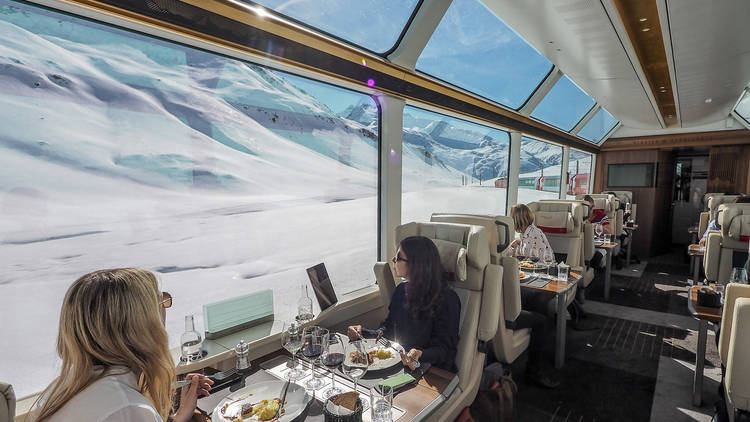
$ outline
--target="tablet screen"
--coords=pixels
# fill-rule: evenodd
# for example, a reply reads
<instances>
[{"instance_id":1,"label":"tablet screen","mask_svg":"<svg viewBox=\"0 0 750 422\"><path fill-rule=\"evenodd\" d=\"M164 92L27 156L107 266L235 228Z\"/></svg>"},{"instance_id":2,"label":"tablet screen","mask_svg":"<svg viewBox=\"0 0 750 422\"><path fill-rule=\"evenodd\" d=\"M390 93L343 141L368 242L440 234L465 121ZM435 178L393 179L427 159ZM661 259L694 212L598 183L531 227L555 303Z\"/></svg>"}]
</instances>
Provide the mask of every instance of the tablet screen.
<instances>
[{"instance_id":1,"label":"tablet screen","mask_svg":"<svg viewBox=\"0 0 750 422\"><path fill-rule=\"evenodd\" d=\"M307 269L308 276L309 276L314 293L320 306L321 312L325 310L337 302L337 298L335 293L324 263L321 263Z\"/></svg>"}]
</instances>

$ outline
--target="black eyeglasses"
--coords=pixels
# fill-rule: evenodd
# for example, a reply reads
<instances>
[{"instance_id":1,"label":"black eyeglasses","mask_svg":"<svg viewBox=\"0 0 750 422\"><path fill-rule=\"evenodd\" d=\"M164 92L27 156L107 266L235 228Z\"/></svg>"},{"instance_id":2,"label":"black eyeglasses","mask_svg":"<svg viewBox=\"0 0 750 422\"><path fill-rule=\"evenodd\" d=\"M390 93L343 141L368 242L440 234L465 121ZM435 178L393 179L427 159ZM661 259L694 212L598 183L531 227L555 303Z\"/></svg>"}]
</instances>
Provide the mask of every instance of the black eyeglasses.
<instances>
[{"instance_id":1,"label":"black eyeglasses","mask_svg":"<svg viewBox=\"0 0 750 422\"><path fill-rule=\"evenodd\" d=\"M398 255L396 255L395 257L394 255L393 261L394 263L399 262L407 262L409 261L405 258L403 258Z\"/></svg>"},{"instance_id":2,"label":"black eyeglasses","mask_svg":"<svg viewBox=\"0 0 750 422\"><path fill-rule=\"evenodd\" d=\"M164 308L170 308L172 305L173 300L171 294L167 292L162 292L162 298L160 302L160 305Z\"/></svg>"}]
</instances>

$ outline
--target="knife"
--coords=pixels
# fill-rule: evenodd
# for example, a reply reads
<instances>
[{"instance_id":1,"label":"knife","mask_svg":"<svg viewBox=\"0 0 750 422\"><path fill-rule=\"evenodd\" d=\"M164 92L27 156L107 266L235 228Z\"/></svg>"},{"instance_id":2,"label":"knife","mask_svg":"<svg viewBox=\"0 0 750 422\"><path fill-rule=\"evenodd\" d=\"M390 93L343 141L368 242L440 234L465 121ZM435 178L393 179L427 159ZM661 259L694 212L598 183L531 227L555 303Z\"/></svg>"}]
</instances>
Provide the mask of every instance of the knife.
<instances>
[{"instance_id":1,"label":"knife","mask_svg":"<svg viewBox=\"0 0 750 422\"><path fill-rule=\"evenodd\" d=\"M283 387L280 400L279 408L276 415L275 414L274 420L278 420L281 416L282 411L283 411L285 400L290 383L290 380L286 380L286 381Z\"/></svg>"}]
</instances>

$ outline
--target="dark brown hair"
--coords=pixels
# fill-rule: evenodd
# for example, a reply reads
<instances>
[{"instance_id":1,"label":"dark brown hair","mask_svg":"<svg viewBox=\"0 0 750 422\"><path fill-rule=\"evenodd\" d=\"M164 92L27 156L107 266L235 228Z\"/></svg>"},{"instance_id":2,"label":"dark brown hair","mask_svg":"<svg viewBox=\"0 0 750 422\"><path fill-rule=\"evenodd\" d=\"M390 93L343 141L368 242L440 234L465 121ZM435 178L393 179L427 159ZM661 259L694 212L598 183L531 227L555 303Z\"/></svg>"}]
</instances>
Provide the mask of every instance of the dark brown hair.
<instances>
[{"instance_id":1,"label":"dark brown hair","mask_svg":"<svg viewBox=\"0 0 750 422\"><path fill-rule=\"evenodd\" d=\"M433 241L423 236L411 236L402 240L400 244L401 251L406 255L408 270L407 308L411 317L416 320L434 317L437 308L442 302L445 290L449 284L444 276L438 250Z\"/></svg>"}]
</instances>

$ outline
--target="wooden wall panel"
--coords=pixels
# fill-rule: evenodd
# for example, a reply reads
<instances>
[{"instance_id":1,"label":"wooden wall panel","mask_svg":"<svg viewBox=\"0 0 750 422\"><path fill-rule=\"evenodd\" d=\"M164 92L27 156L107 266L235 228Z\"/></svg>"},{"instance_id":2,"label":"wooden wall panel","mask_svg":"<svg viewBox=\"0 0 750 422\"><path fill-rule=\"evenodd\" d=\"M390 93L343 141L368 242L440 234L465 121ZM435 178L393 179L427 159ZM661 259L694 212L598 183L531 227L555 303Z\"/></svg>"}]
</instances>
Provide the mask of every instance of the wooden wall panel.
<instances>
[{"instance_id":1,"label":"wooden wall panel","mask_svg":"<svg viewBox=\"0 0 750 422\"><path fill-rule=\"evenodd\" d=\"M731 192L750 193L750 177L747 176L750 171L750 145L739 145L735 146L729 146L711 147L709 158L708 187L708 192Z\"/></svg>"},{"instance_id":2,"label":"wooden wall panel","mask_svg":"<svg viewBox=\"0 0 750 422\"><path fill-rule=\"evenodd\" d=\"M609 190L632 190L634 198L634 202L638 204L638 221L639 229L635 232L632 249L639 258L645 258L665 251L671 242L669 234L671 234L670 207L674 165L671 151L648 150L634 151L621 151L603 152L597 156L594 185L594 192L598 193ZM610 188L607 184L607 168L609 163L642 163L649 162L658 163L657 186L650 188Z\"/></svg>"}]
</instances>

